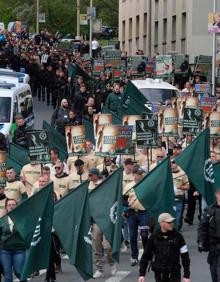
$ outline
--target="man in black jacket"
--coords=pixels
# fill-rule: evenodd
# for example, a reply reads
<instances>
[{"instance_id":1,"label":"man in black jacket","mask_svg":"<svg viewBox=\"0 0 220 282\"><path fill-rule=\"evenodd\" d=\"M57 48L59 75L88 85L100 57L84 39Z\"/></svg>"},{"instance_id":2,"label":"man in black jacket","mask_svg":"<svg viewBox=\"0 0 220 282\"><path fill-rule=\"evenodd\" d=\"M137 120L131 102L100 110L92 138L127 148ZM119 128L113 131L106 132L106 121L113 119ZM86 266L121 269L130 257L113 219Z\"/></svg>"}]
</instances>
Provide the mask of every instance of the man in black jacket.
<instances>
[{"instance_id":1,"label":"man in black jacket","mask_svg":"<svg viewBox=\"0 0 220 282\"><path fill-rule=\"evenodd\" d=\"M26 149L28 149L28 145L26 133L27 131L25 123L25 120L21 114L17 114L15 118L16 123L17 127L14 132L14 136L12 140L13 142L14 143Z\"/></svg>"},{"instance_id":2,"label":"man in black jacket","mask_svg":"<svg viewBox=\"0 0 220 282\"><path fill-rule=\"evenodd\" d=\"M208 207L205 212L202 221L198 230L198 244L199 242L198 248L199 252L206 251L209 251L207 261L210 266L210 270L212 278L212 282L216 282L220 281L220 183L217 183L217 179L215 185L219 188L217 188L215 193L216 199L216 203Z\"/></svg>"},{"instance_id":3,"label":"man in black jacket","mask_svg":"<svg viewBox=\"0 0 220 282\"><path fill-rule=\"evenodd\" d=\"M180 256L184 272L183 282L190 282L190 262L188 250L187 246L184 239L182 235L173 228L173 223L175 219L169 213L163 213L159 215L158 221L160 225L160 229L150 236L148 243L145 246L144 253L142 256L140 263L139 276L139 282L144 282L144 279L149 262L152 262L152 269L155 273L155 282L181 282L181 271Z\"/></svg>"}]
</instances>

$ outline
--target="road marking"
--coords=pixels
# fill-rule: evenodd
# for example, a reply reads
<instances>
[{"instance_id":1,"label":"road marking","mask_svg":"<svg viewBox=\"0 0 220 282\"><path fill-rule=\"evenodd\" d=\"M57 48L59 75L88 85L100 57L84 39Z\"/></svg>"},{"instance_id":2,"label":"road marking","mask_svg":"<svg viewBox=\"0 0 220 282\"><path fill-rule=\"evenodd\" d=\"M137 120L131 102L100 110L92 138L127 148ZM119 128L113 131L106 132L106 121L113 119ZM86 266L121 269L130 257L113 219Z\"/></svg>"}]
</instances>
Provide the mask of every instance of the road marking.
<instances>
[{"instance_id":1,"label":"road marking","mask_svg":"<svg viewBox=\"0 0 220 282\"><path fill-rule=\"evenodd\" d=\"M132 272L130 271L117 271L116 275L115 276L110 278L104 281L107 282L120 282L122 280Z\"/></svg>"}]
</instances>

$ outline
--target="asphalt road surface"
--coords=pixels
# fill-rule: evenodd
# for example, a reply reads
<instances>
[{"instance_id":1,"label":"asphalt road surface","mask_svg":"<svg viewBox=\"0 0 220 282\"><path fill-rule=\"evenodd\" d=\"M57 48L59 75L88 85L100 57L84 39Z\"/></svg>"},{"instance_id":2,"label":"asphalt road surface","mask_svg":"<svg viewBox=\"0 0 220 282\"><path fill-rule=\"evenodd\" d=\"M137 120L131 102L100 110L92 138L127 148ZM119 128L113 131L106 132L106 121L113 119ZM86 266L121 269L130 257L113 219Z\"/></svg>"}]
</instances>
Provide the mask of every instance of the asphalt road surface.
<instances>
[{"instance_id":1,"label":"asphalt road surface","mask_svg":"<svg viewBox=\"0 0 220 282\"><path fill-rule=\"evenodd\" d=\"M207 255L206 253L199 253L197 250L196 238L197 236L197 221L194 226L189 226L185 223L182 229L182 233L188 245L191 261L191 282L207 282L211 281L208 265L206 261ZM110 276L109 266L106 263L104 273L105 277L97 280L103 282L130 282L137 281L138 277L138 266L132 267L130 265L130 249L126 253L121 254L120 264L118 266L118 272L114 277ZM41 102L34 98L35 124L35 129L40 129L42 126L42 122L45 118L49 123L53 111L52 106L48 107L45 103ZM74 267L75 266L70 265L66 256L63 257L62 264L63 272L57 275L57 281L62 282L82 282L82 280ZM37 282L40 281L44 281L45 277L45 271L41 271L41 276L31 279L32 280ZM153 273L150 271L146 276L146 281L154 281L153 277Z\"/></svg>"}]
</instances>

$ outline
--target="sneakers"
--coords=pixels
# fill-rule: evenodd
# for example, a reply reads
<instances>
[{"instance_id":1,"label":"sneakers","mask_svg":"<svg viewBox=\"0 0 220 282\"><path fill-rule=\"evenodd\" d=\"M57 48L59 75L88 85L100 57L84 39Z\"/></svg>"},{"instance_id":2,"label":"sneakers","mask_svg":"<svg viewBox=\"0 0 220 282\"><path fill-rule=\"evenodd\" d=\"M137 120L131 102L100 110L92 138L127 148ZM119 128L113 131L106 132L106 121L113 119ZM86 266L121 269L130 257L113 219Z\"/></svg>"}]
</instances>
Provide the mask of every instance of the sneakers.
<instances>
[{"instance_id":1,"label":"sneakers","mask_svg":"<svg viewBox=\"0 0 220 282\"><path fill-rule=\"evenodd\" d=\"M124 242L123 242L121 246L121 252L123 253L127 252L128 249Z\"/></svg>"},{"instance_id":2,"label":"sneakers","mask_svg":"<svg viewBox=\"0 0 220 282\"><path fill-rule=\"evenodd\" d=\"M114 276L116 274L117 270L117 267L115 262L114 264L110 266L110 271L112 276Z\"/></svg>"},{"instance_id":3,"label":"sneakers","mask_svg":"<svg viewBox=\"0 0 220 282\"><path fill-rule=\"evenodd\" d=\"M97 269L93 276L94 279L98 279L104 277L104 276L103 272L102 272L98 270Z\"/></svg>"},{"instance_id":4,"label":"sneakers","mask_svg":"<svg viewBox=\"0 0 220 282\"><path fill-rule=\"evenodd\" d=\"M135 266L138 265L138 259L135 259L131 258L131 263L130 264L131 266Z\"/></svg>"}]
</instances>

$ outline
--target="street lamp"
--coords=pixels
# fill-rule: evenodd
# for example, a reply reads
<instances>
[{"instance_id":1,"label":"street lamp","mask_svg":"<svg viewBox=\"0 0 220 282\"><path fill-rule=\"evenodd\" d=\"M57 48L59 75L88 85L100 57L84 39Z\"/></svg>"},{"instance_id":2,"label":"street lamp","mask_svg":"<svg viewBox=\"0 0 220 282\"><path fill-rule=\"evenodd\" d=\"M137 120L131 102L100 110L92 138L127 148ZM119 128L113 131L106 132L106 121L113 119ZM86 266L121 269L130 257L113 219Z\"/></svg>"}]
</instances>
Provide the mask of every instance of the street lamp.
<instances>
[{"instance_id":1,"label":"street lamp","mask_svg":"<svg viewBox=\"0 0 220 282\"><path fill-rule=\"evenodd\" d=\"M212 96L215 96L215 87L216 71L216 34L217 33L213 32L213 44L212 61ZM213 0L213 13L217 12L216 11L216 7L217 1L215 0Z\"/></svg>"},{"instance_id":2,"label":"street lamp","mask_svg":"<svg viewBox=\"0 0 220 282\"><path fill-rule=\"evenodd\" d=\"M77 0L77 36L80 36L80 0Z\"/></svg>"},{"instance_id":3,"label":"street lamp","mask_svg":"<svg viewBox=\"0 0 220 282\"><path fill-rule=\"evenodd\" d=\"M39 33L39 0L36 0L36 33Z\"/></svg>"}]
</instances>

